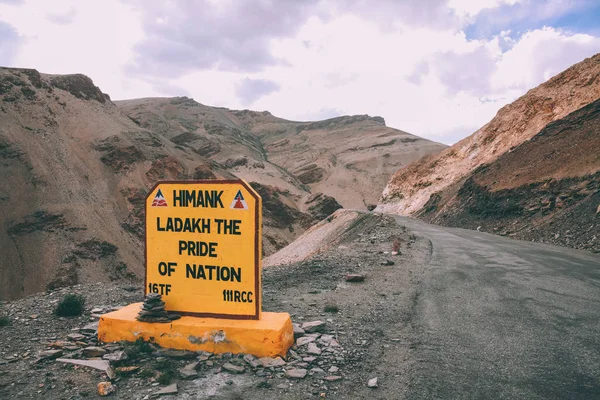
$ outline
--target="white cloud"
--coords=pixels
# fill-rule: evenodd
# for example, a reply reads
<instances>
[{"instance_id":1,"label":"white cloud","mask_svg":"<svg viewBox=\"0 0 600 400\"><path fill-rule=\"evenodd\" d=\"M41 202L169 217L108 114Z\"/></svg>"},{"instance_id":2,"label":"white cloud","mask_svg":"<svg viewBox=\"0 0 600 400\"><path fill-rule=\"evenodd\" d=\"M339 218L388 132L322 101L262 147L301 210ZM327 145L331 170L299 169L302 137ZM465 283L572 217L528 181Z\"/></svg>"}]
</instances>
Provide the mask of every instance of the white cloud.
<instances>
[{"instance_id":1,"label":"white cloud","mask_svg":"<svg viewBox=\"0 0 600 400\"><path fill-rule=\"evenodd\" d=\"M20 36L21 44L9 66L34 68L46 73L83 73L91 77L98 86L113 97L128 97L133 93L138 94L140 90L131 90L136 87L148 85L142 82L133 82L123 74L123 66L132 60L132 46L142 38L142 31L135 11L116 0L104 0L100 2L83 2L76 0L59 0L55 1L31 0L25 2L24 6L0 4L0 18L10 23ZM61 23L57 23L57 15L61 15L57 10L65 10L62 16L67 18L59 19Z\"/></svg>"},{"instance_id":2,"label":"white cloud","mask_svg":"<svg viewBox=\"0 0 600 400\"><path fill-rule=\"evenodd\" d=\"M600 51L600 39L589 35L568 33L552 28L533 30L517 38L508 30L488 39L470 40L453 22L446 24L439 20L444 14L441 0L432 0L436 10L436 23L412 23L401 18L384 17L399 10L411 11L410 15L421 19L422 8L398 8L393 1L383 2L381 9L362 14L364 2L352 1L352 7L342 8L340 0L326 8L321 1L319 11L299 24L293 31L261 37L261 51L280 62L265 64L251 70L221 69L217 66L201 67L188 64L182 73L157 75L142 62L134 69L129 67L139 61L139 44L153 45L143 26L150 19L133 7L143 3L108 0L99 2L27 0L24 6L0 4L0 20L9 23L19 35L19 46L11 54L10 66L30 67L49 73L84 73L114 99L162 95L189 95L204 104L234 108L252 107L257 110L268 110L280 117L299 120L318 119L343 114L370 114L384 117L388 125L449 144L473 132L492 118L499 108L544 80L588 56ZM458 17L470 19L491 8L513 4L518 0L486 0L479 2L453 0L449 3ZM160 10L152 14L152 23L167 29L178 19L169 14L170 2L163 2ZM210 0L222 19L237 1L222 2ZM249 29L232 37L252 34ZM249 86L240 86L240 82L255 83Z\"/></svg>"},{"instance_id":3,"label":"white cloud","mask_svg":"<svg viewBox=\"0 0 600 400\"><path fill-rule=\"evenodd\" d=\"M492 86L496 91L509 90L515 90L519 93L536 86L572 65L600 51L600 38L585 34L568 34L560 30L549 27L525 33L511 49L504 53L498 63L498 68L492 78Z\"/></svg>"},{"instance_id":4,"label":"white cloud","mask_svg":"<svg viewBox=\"0 0 600 400\"><path fill-rule=\"evenodd\" d=\"M475 16L485 9L491 9L496 8L502 5L513 5L524 1L526 0L448 0L448 6L452 9L454 9L457 14L471 17Z\"/></svg>"}]
</instances>

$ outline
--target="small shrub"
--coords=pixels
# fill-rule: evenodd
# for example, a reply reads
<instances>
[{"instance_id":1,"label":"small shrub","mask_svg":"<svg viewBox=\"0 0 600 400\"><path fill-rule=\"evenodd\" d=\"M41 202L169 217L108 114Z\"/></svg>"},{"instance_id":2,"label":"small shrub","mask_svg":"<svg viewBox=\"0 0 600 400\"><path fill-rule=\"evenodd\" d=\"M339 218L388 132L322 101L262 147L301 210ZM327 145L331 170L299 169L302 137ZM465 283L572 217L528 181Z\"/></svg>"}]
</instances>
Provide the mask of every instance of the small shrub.
<instances>
[{"instance_id":1,"label":"small shrub","mask_svg":"<svg viewBox=\"0 0 600 400\"><path fill-rule=\"evenodd\" d=\"M142 369L138 375L141 378L150 378L155 376L155 372L153 370L144 368L145 369Z\"/></svg>"},{"instance_id":2,"label":"small shrub","mask_svg":"<svg viewBox=\"0 0 600 400\"><path fill-rule=\"evenodd\" d=\"M174 376L174 374L173 372L169 370L170 371L165 371L161 373L157 379L158 384L167 385L170 383Z\"/></svg>"},{"instance_id":3,"label":"small shrub","mask_svg":"<svg viewBox=\"0 0 600 400\"><path fill-rule=\"evenodd\" d=\"M161 384L165 385L169 384L175 375L176 365L172 360L168 359L164 359L155 363L154 368L161 372L157 378L157 382Z\"/></svg>"},{"instance_id":4,"label":"small shrub","mask_svg":"<svg viewBox=\"0 0 600 400\"><path fill-rule=\"evenodd\" d=\"M331 313L335 313L339 312L339 308L337 305L333 304L327 304L324 309L325 312Z\"/></svg>"},{"instance_id":5,"label":"small shrub","mask_svg":"<svg viewBox=\"0 0 600 400\"><path fill-rule=\"evenodd\" d=\"M150 354L153 350L152 346L141 338L138 338L135 342L131 343L126 343L124 346L124 350L127 355L129 359L135 359L139 358L143 354Z\"/></svg>"},{"instance_id":6,"label":"small shrub","mask_svg":"<svg viewBox=\"0 0 600 400\"><path fill-rule=\"evenodd\" d=\"M58 304L54 312L56 316L63 317L78 316L82 314L84 310L85 300L83 296L75 294L67 294Z\"/></svg>"},{"instance_id":7,"label":"small shrub","mask_svg":"<svg viewBox=\"0 0 600 400\"><path fill-rule=\"evenodd\" d=\"M10 325L10 320L8 316L0 316L0 327L4 327Z\"/></svg>"}]
</instances>

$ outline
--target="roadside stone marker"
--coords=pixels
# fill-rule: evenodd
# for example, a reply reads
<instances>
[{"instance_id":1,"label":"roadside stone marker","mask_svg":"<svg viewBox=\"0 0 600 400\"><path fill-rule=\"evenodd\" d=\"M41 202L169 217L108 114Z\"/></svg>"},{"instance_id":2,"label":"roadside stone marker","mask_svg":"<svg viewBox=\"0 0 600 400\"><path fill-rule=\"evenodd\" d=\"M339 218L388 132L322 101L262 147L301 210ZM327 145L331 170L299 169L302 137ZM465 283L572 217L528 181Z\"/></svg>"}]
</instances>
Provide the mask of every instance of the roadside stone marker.
<instances>
[{"instance_id":1,"label":"roadside stone marker","mask_svg":"<svg viewBox=\"0 0 600 400\"><path fill-rule=\"evenodd\" d=\"M261 279L262 245L262 199L244 180L212 180L188 182L159 182L149 193L146 199L146 269L144 289L147 298L160 295L161 310L171 313L182 315L181 319L155 324L151 317L155 309L146 305L142 314L149 314L148 318L139 318L141 302L101 316L98 334L100 341L110 342L122 340L134 341L139 337L154 341L162 347L219 353L225 352L254 354L258 357L284 355L295 340L289 313L262 313Z\"/></svg>"}]
</instances>

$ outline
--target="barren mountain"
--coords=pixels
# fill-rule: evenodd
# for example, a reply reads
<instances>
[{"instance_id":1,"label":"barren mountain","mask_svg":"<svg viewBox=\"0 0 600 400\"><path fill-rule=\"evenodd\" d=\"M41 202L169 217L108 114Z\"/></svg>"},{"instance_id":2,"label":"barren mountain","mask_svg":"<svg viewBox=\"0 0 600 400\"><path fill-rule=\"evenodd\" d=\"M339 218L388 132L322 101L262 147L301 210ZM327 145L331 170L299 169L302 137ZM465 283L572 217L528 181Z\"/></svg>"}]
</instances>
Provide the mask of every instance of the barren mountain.
<instances>
[{"instance_id":1,"label":"barren mountain","mask_svg":"<svg viewBox=\"0 0 600 400\"><path fill-rule=\"evenodd\" d=\"M405 215L409 215L421 209L433 194L441 191L463 180L479 166L493 161L506 152L533 137L550 122L563 118L572 112L600 98L600 53L575 65L528 92L514 102L500 109L495 117L487 124L470 136L437 154L428 156L396 172L384 190L379 210Z\"/></svg>"},{"instance_id":2,"label":"barren mountain","mask_svg":"<svg viewBox=\"0 0 600 400\"><path fill-rule=\"evenodd\" d=\"M340 207L335 200L303 183L301 174L290 172L270 160L264 143L270 143L268 126L287 126L290 134L297 135L296 127L312 124L286 122L267 113L229 110L204 106L188 98L146 99L122 102L117 106L89 78L82 75L61 76L41 74L34 70L0 68L0 249L0 299L11 299L46 289L81 283L138 278L143 277L143 200L148 190L157 180L230 178L241 177L249 181L263 197L264 251L267 255L284 246L314 223ZM403 133L397 135L414 138L414 154L389 156L390 164L403 165L424 151L433 151L442 147ZM373 135L370 129L352 119L369 120L369 117L344 117L328 123L329 135L355 124L354 135ZM359 193L350 194L339 202L350 204L363 202ZM362 152L372 154L374 159L381 155L378 141L374 139L373 150L366 148ZM373 131L397 132L378 122ZM374 179L371 185L373 193L383 188L383 184ZM262 120L268 120L263 133L259 125Z\"/></svg>"},{"instance_id":3,"label":"barren mountain","mask_svg":"<svg viewBox=\"0 0 600 400\"><path fill-rule=\"evenodd\" d=\"M436 223L484 230L530 240L538 240L593 250L599 250L600 224L598 220L600 155L599 109L600 87L600 53L571 67L500 110L494 119L472 135L438 154L426 157L397 172L384 191L379 210L417 216Z\"/></svg>"},{"instance_id":4,"label":"barren mountain","mask_svg":"<svg viewBox=\"0 0 600 400\"><path fill-rule=\"evenodd\" d=\"M268 112L238 111L206 106L187 98L167 99L161 97L115 102L119 108L142 127L161 134L182 147L204 155L246 180L256 180L290 192L303 210L309 208L305 204L311 194L322 193L334 198L345 208L366 209L368 205L377 203L378 196L389 178L399 167L409 164L424 155L439 152L446 146L386 126L383 118L364 115L338 117L318 122L295 122L275 117Z\"/></svg>"}]
</instances>

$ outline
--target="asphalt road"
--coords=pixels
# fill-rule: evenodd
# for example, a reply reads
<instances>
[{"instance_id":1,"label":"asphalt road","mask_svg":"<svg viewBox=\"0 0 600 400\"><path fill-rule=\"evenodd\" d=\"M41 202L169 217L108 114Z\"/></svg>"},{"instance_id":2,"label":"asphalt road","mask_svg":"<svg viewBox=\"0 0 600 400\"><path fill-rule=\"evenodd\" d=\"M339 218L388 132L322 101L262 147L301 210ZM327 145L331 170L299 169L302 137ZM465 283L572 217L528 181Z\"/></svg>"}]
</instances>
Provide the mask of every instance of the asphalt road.
<instances>
[{"instance_id":1,"label":"asphalt road","mask_svg":"<svg viewBox=\"0 0 600 400\"><path fill-rule=\"evenodd\" d=\"M427 224L417 220L397 217L398 222L431 241L433 250L424 274L414 310L411 357L414 361L407 395L408 399L600 399L600 255L537 243L519 241L474 231L441 227Z\"/></svg>"}]
</instances>

